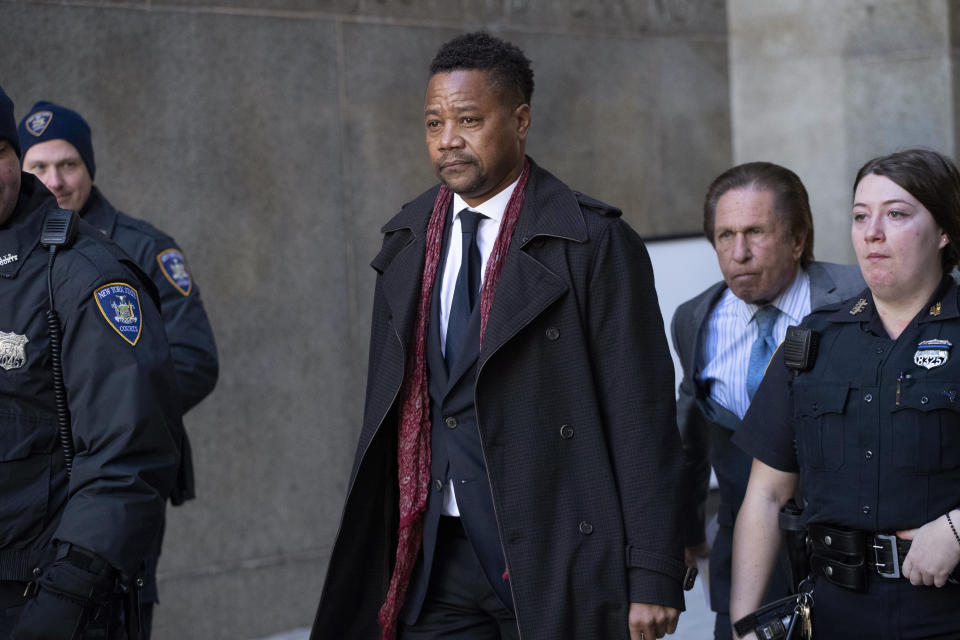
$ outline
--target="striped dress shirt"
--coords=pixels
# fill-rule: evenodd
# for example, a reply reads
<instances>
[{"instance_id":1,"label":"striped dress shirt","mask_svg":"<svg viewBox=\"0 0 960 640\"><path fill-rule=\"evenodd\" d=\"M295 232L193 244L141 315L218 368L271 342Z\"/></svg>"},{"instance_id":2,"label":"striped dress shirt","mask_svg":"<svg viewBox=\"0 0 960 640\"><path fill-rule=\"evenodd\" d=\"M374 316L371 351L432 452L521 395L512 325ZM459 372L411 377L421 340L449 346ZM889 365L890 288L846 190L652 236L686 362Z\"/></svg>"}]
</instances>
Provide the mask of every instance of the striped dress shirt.
<instances>
[{"instance_id":1,"label":"striped dress shirt","mask_svg":"<svg viewBox=\"0 0 960 640\"><path fill-rule=\"evenodd\" d=\"M760 306L744 302L728 288L713 309L709 318L702 350L700 355L697 379L715 401L742 419L750 404L746 388L746 381L751 348L759 333L754 317ZM779 344L783 340L788 326L797 324L810 313L810 282L807 272L801 268L790 286L771 302L781 312L773 326L773 335Z\"/></svg>"}]
</instances>

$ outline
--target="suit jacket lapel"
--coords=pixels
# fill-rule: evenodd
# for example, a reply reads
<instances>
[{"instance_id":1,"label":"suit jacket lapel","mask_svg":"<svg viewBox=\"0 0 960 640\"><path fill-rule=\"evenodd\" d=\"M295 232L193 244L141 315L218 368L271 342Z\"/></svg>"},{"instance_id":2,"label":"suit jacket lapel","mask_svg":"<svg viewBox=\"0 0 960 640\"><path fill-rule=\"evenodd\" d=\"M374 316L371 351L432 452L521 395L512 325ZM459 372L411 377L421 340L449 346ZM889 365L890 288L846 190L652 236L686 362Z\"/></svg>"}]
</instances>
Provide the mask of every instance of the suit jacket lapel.
<instances>
[{"instance_id":1,"label":"suit jacket lapel","mask_svg":"<svg viewBox=\"0 0 960 640\"><path fill-rule=\"evenodd\" d=\"M808 265L807 269L810 280L810 307L811 311L828 304L836 303L842 301L842 297L837 291L837 286L832 277L824 267L816 262L813 262Z\"/></svg>"},{"instance_id":2,"label":"suit jacket lapel","mask_svg":"<svg viewBox=\"0 0 960 640\"><path fill-rule=\"evenodd\" d=\"M686 362L681 363L684 370L692 372L693 382L697 384L696 377L703 363L699 360L711 312L727 288L724 281L720 281L711 287L706 295L702 296L698 304L690 315L691 321L687 330L693 333L684 337L690 340L687 344L692 344L693 348L686 353Z\"/></svg>"}]
</instances>

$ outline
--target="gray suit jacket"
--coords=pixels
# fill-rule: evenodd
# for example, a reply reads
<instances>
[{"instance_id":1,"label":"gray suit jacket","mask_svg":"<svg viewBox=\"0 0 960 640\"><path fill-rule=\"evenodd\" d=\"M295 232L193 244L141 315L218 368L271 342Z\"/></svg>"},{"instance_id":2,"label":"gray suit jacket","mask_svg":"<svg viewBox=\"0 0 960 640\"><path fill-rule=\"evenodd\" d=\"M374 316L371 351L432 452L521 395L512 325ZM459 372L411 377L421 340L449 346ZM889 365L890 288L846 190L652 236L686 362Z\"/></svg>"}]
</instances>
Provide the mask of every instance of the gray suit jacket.
<instances>
[{"instance_id":1,"label":"gray suit jacket","mask_svg":"<svg viewBox=\"0 0 960 640\"><path fill-rule=\"evenodd\" d=\"M722 280L678 307L671 324L672 340L683 369L683 376L678 395L677 414L684 445L682 532L684 546L693 546L705 540L704 511L711 465L717 475L720 488L720 504L718 519L721 529L711 553L711 599L714 610L727 612L729 599L729 558L733 524L745 491L752 459L730 443L729 439L740 420L732 413L714 403L708 403L707 390L701 387L696 378L702 365L698 360L711 311L726 289L726 285ZM814 262L806 267L810 280L811 310L849 298L866 288L857 266Z\"/></svg>"}]
</instances>

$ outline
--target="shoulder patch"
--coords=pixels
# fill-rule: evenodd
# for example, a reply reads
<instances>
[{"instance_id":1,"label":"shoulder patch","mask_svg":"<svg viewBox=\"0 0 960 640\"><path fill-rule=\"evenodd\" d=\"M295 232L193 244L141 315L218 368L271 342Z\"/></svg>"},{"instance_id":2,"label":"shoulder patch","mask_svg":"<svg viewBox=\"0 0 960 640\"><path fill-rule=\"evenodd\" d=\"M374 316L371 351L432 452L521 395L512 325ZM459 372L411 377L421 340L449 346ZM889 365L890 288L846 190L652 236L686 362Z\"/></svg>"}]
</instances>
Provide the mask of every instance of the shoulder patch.
<instances>
[{"instance_id":1,"label":"shoulder patch","mask_svg":"<svg viewBox=\"0 0 960 640\"><path fill-rule=\"evenodd\" d=\"M95 290L93 295L100 311L110 326L125 340L132 345L136 345L141 333L142 325L139 298L136 289L125 283L115 282L100 287Z\"/></svg>"},{"instance_id":2,"label":"shoulder patch","mask_svg":"<svg viewBox=\"0 0 960 640\"><path fill-rule=\"evenodd\" d=\"M53 117L53 112L46 110L42 111L39 111L29 116L25 123L26 130L35 137L39 137L44 133Z\"/></svg>"},{"instance_id":3,"label":"shoulder patch","mask_svg":"<svg viewBox=\"0 0 960 640\"><path fill-rule=\"evenodd\" d=\"M156 259L165 277L181 294L185 296L189 295L192 289L192 279L186 267L185 261L181 252L176 249L169 249L157 254Z\"/></svg>"}]
</instances>

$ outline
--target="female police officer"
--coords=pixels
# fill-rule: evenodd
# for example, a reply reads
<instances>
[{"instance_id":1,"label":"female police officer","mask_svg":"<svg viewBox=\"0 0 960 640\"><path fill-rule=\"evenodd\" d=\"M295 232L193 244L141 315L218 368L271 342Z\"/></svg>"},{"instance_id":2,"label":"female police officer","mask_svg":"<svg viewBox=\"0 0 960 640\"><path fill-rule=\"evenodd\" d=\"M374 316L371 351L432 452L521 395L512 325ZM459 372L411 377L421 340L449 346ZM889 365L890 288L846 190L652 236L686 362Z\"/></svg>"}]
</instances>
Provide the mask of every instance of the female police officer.
<instances>
[{"instance_id":1,"label":"female police officer","mask_svg":"<svg viewBox=\"0 0 960 640\"><path fill-rule=\"evenodd\" d=\"M731 620L739 619L758 607L779 544L778 511L794 493L800 477L814 580L813 628L816 638L960 638L960 586L948 578L960 560L960 358L960 304L957 285L948 275L960 258L960 173L950 160L932 151L910 150L871 160L860 170L854 183L852 242L868 289L846 302L821 309L803 323L820 347L809 348L806 334L800 333L779 348L734 441L755 458L745 500L735 528Z\"/></svg>"}]
</instances>

